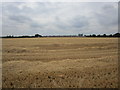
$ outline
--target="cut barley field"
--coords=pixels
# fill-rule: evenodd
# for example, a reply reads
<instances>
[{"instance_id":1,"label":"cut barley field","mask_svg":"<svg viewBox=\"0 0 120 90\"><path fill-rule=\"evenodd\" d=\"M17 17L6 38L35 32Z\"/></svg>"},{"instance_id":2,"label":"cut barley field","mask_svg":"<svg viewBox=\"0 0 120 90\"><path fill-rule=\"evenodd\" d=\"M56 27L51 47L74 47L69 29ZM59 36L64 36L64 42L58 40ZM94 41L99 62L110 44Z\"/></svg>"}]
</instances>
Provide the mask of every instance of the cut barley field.
<instances>
[{"instance_id":1,"label":"cut barley field","mask_svg":"<svg viewBox=\"0 0 120 90\"><path fill-rule=\"evenodd\" d=\"M3 88L117 88L118 86L118 39L116 38L91 38L69 37L61 37L57 38L19 38L7 39L3 39L3 56L2 54L3 62L3 75L2 80Z\"/></svg>"}]
</instances>

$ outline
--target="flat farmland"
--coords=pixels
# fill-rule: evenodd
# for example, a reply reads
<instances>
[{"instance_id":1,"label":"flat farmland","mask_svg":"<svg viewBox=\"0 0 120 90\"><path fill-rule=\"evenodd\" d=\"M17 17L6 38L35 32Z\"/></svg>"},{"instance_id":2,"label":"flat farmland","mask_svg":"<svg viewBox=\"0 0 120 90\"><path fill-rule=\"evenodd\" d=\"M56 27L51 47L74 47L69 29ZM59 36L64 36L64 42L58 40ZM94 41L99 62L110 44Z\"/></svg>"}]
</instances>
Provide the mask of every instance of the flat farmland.
<instances>
[{"instance_id":1,"label":"flat farmland","mask_svg":"<svg viewBox=\"0 0 120 90\"><path fill-rule=\"evenodd\" d=\"M2 67L3 65L2 73L3 71L2 84L3 88L117 88L118 86L118 38L101 38L71 37L45 37L41 38L6 38L2 39Z\"/></svg>"}]
</instances>

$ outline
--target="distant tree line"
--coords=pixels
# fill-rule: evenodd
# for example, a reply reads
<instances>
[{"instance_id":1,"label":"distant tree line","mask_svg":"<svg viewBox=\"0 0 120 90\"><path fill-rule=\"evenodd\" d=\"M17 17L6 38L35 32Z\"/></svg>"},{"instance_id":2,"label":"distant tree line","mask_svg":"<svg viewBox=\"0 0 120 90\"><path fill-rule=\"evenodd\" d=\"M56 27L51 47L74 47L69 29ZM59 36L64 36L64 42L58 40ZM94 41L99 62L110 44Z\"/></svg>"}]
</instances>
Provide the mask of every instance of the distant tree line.
<instances>
[{"instance_id":1,"label":"distant tree line","mask_svg":"<svg viewBox=\"0 0 120 90\"><path fill-rule=\"evenodd\" d=\"M26 36L28 35L22 36L16 36L10 35L2 37L3 38L33 38L38 37L42 37L42 35L36 34L34 35L36 36Z\"/></svg>"},{"instance_id":2,"label":"distant tree line","mask_svg":"<svg viewBox=\"0 0 120 90\"><path fill-rule=\"evenodd\" d=\"M50 35L48 36L42 36L45 37L79 37L76 35Z\"/></svg>"},{"instance_id":3,"label":"distant tree line","mask_svg":"<svg viewBox=\"0 0 120 90\"><path fill-rule=\"evenodd\" d=\"M107 34L99 35L101 34L97 35L95 34L89 35L85 35L85 37L120 37L120 33L114 33L116 34L105 35Z\"/></svg>"},{"instance_id":4,"label":"distant tree line","mask_svg":"<svg viewBox=\"0 0 120 90\"><path fill-rule=\"evenodd\" d=\"M107 34L99 35L101 34L97 35L95 34L89 35L85 35L81 34L75 35L57 35L47 36L43 36L39 34L35 34L34 36L16 36L10 35L2 37L3 38L33 38L46 37L120 37L120 33L114 33L116 34L105 35Z\"/></svg>"}]
</instances>

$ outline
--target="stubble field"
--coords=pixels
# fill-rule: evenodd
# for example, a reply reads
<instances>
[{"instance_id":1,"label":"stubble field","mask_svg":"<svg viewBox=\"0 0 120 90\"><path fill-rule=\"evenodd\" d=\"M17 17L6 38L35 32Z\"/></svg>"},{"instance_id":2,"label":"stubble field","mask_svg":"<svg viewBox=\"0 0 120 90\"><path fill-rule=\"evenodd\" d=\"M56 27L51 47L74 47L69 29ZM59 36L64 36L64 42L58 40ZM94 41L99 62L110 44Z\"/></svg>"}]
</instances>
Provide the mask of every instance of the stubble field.
<instances>
[{"instance_id":1,"label":"stubble field","mask_svg":"<svg viewBox=\"0 0 120 90\"><path fill-rule=\"evenodd\" d=\"M118 86L118 38L91 38L69 37L64 37L56 38L58 37L54 38L23 38L3 39L2 56L3 75L2 80L2 84L3 88L117 88Z\"/></svg>"}]
</instances>

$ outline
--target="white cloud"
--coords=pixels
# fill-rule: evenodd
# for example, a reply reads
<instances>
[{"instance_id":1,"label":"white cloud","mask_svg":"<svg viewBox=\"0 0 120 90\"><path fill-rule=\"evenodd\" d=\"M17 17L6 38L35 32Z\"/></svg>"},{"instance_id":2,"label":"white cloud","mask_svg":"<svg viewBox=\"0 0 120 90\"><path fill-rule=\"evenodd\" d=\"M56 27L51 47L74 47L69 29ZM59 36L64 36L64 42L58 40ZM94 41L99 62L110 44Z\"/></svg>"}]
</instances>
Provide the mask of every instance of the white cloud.
<instances>
[{"instance_id":1,"label":"white cloud","mask_svg":"<svg viewBox=\"0 0 120 90\"><path fill-rule=\"evenodd\" d=\"M5 1L0 1L3 2L119 2L119 0L3 0Z\"/></svg>"},{"instance_id":2,"label":"white cloud","mask_svg":"<svg viewBox=\"0 0 120 90\"><path fill-rule=\"evenodd\" d=\"M64 34L76 34L80 33L89 34L95 33L97 34L104 33L108 34L117 32L117 25L118 13L117 9L118 9L117 3L112 3L114 2L108 3L87 3L75 3L55 2L32 2L30 3L26 2L22 2L20 3L3 3L3 35L9 35L7 34L18 35L23 35L27 34L33 35L36 33L43 34L41 35Z\"/></svg>"}]
</instances>

